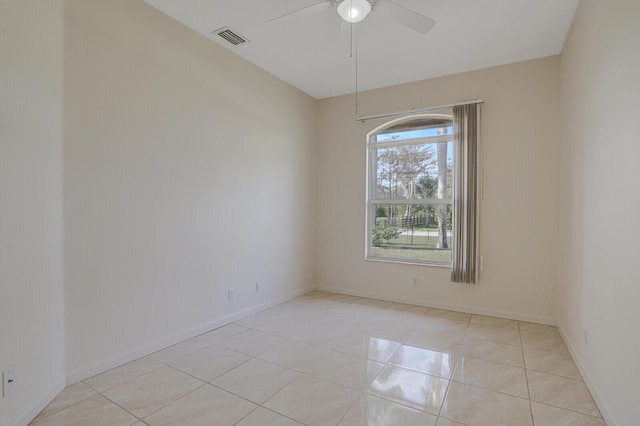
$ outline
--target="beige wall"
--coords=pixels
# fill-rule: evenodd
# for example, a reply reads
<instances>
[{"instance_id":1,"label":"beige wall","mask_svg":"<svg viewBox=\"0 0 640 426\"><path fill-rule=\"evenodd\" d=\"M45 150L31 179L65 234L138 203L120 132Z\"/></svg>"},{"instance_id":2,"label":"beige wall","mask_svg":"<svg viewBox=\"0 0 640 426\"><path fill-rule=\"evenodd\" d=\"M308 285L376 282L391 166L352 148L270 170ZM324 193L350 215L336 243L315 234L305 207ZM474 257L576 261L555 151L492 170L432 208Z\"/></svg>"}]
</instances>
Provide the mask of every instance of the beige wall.
<instances>
[{"instance_id":1,"label":"beige wall","mask_svg":"<svg viewBox=\"0 0 640 426\"><path fill-rule=\"evenodd\" d=\"M565 158L563 162L563 192L565 219L562 237L559 321L566 339L610 426L638 424L640 409L636 399L640 393L640 375L636 365L640 355L639 323L640 289L637 265L640 258L638 216L640 209L640 171L639 102L640 51L637 44L640 39L640 3L635 0L609 2L582 0L563 51L561 63ZM583 336L588 329L586 344Z\"/></svg>"},{"instance_id":2,"label":"beige wall","mask_svg":"<svg viewBox=\"0 0 640 426\"><path fill-rule=\"evenodd\" d=\"M559 196L558 181L560 165L558 151L560 126L559 113L559 60L558 56L434 79L369 92L359 95L359 111L361 115L440 105L477 98L484 98L483 143L485 176L480 245L485 264L477 286L450 284L449 268L443 268L364 261L365 229L365 135L386 120L378 120L361 123L354 120L354 96L345 96L321 101L319 106L318 247L318 286L336 291L474 312L553 323L556 315L558 207ZM419 279L418 289L411 286L414 277Z\"/></svg>"},{"instance_id":3,"label":"beige wall","mask_svg":"<svg viewBox=\"0 0 640 426\"><path fill-rule=\"evenodd\" d=\"M315 132L315 101L140 1L69 0L65 4L65 214L66 318L68 376L70 383L209 329L253 309L298 294L313 285L314 237L313 155ZM227 302L228 288L236 288L236 302ZM255 293L256 281L263 285L260 294Z\"/></svg>"},{"instance_id":4,"label":"beige wall","mask_svg":"<svg viewBox=\"0 0 640 426\"><path fill-rule=\"evenodd\" d=\"M15 366L15 386L13 392L2 399L0 389L0 425L24 425L64 387L64 335L62 251L62 94L63 1L47 0L0 0L0 372Z\"/></svg>"}]
</instances>

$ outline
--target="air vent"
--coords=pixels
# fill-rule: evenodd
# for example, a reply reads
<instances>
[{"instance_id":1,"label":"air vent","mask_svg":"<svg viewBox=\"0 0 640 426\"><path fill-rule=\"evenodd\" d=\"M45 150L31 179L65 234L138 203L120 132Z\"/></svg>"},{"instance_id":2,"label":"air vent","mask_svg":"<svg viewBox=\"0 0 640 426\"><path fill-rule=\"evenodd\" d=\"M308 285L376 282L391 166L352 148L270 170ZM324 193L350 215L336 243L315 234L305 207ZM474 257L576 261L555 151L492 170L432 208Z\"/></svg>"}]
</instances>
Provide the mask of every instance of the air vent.
<instances>
[{"instance_id":1,"label":"air vent","mask_svg":"<svg viewBox=\"0 0 640 426\"><path fill-rule=\"evenodd\" d=\"M237 46L248 42L250 41L246 38L240 35L228 27L224 27L213 32L228 42L235 46Z\"/></svg>"}]
</instances>

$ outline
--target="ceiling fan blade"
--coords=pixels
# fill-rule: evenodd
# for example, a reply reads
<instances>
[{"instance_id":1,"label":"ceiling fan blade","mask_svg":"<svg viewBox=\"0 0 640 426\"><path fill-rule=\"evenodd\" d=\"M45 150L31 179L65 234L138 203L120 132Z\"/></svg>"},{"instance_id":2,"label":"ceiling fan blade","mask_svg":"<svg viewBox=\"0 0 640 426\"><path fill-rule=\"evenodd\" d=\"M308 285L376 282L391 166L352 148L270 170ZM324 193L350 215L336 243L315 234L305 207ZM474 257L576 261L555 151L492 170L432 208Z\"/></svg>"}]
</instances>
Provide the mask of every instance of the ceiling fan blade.
<instances>
[{"instance_id":1,"label":"ceiling fan blade","mask_svg":"<svg viewBox=\"0 0 640 426\"><path fill-rule=\"evenodd\" d=\"M270 23L274 21L295 17L299 17L309 15L331 8L335 6L336 2L335 0L326 0L297 10L275 17L268 20L267 23Z\"/></svg>"},{"instance_id":2,"label":"ceiling fan blade","mask_svg":"<svg viewBox=\"0 0 640 426\"><path fill-rule=\"evenodd\" d=\"M374 10L375 12L399 23L409 28L422 34L424 34L431 30L435 24L434 20L414 11L399 5L389 0L379 1Z\"/></svg>"}]
</instances>

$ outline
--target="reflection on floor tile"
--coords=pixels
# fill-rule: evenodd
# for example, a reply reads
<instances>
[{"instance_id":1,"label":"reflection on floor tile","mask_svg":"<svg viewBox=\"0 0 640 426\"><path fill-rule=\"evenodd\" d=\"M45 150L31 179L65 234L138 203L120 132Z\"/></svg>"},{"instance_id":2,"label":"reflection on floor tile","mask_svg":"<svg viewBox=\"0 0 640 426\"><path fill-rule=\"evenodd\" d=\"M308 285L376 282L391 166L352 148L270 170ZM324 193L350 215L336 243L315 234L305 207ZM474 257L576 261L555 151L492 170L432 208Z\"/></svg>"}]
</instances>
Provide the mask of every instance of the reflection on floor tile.
<instances>
[{"instance_id":1,"label":"reflection on floor tile","mask_svg":"<svg viewBox=\"0 0 640 426\"><path fill-rule=\"evenodd\" d=\"M389 362L389 364L400 367L444 378L449 379L453 372L457 359L455 353L436 351L408 346L405 345L400 348Z\"/></svg>"},{"instance_id":2,"label":"reflection on floor tile","mask_svg":"<svg viewBox=\"0 0 640 426\"><path fill-rule=\"evenodd\" d=\"M433 415L397 404L369 395L363 395L349 411L340 422L339 426L385 425L420 426L435 426L437 417Z\"/></svg>"},{"instance_id":3,"label":"reflection on floor tile","mask_svg":"<svg viewBox=\"0 0 640 426\"><path fill-rule=\"evenodd\" d=\"M551 326L317 291L283 303L90 378L68 387L45 408L32 424L41 426L72 425L102 426L205 424L251 426L339 425L512 426L542 425L601 426L605 424L557 329Z\"/></svg>"},{"instance_id":4,"label":"reflection on floor tile","mask_svg":"<svg viewBox=\"0 0 640 426\"><path fill-rule=\"evenodd\" d=\"M400 368L387 366L384 369L367 390L367 393L382 398L423 411L436 415L439 413L441 405L444 399L448 384L448 380Z\"/></svg>"},{"instance_id":5,"label":"reflection on floor tile","mask_svg":"<svg viewBox=\"0 0 640 426\"><path fill-rule=\"evenodd\" d=\"M445 352L458 352L464 342L466 326L460 327L451 326L447 329L418 326L405 332L401 339L402 343L413 346Z\"/></svg>"}]
</instances>

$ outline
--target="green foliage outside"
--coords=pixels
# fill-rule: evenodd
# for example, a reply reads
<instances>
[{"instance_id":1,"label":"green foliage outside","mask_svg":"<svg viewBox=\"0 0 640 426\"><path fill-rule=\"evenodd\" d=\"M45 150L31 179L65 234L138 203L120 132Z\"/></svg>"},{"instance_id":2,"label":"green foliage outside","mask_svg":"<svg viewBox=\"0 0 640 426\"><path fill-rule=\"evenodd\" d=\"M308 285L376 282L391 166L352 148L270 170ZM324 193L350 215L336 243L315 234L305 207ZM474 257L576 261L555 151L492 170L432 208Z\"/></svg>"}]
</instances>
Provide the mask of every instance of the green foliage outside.
<instances>
[{"instance_id":1,"label":"green foliage outside","mask_svg":"<svg viewBox=\"0 0 640 426\"><path fill-rule=\"evenodd\" d=\"M415 249L399 248L387 246L379 247L371 247L371 255L376 257L389 258L411 261L418 260L418 261L439 262L451 262L451 249L423 249L425 248Z\"/></svg>"},{"instance_id":2,"label":"green foliage outside","mask_svg":"<svg viewBox=\"0 0 640 426\"><path fill-rule=\"evenodd\" d=\"M385 242L396 238L400 235L401 231L395 228L385 226L381 225L377 225L373 227L372 234L372 243L374 247L379 247Z\"/></svg>"},{"instance_id":3,"label":"green foliage outside","mask_svg":"<svg viewBox=\"0 0 640 426\"><path fill-rule=\"evenodd\" d=\"M410 206L404 205L392 205L386 206L378 204L375 208L376 219L375 220L376 225L383 226L403 226L403 221L407 216L407 210L411 209L411 217L414 221L413 228L417 230L420 229L437 229L438 225L438 205L414 205ZM452 206L447 206L446 215L446 226L448 230L452 229Z\"/></svg>"}]
</instances>

